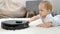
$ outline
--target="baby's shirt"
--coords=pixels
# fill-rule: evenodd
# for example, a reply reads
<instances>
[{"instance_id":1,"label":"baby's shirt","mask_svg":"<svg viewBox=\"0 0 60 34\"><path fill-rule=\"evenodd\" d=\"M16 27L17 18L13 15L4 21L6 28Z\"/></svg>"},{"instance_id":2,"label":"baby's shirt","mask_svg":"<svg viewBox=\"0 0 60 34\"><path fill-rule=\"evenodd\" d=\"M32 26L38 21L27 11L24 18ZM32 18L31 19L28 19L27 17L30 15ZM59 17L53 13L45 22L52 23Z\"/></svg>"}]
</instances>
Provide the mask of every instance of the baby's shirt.
<instances>
[{"instance_id":1,"label":"baby's shirt","mask_svg":"<svg viewBox=\"0 0 60 34\"><path fill-rule=\"evenodd\" d=\"M34 22L29 24L32 26L36 26L43 23L46 23L51 22L52 24L54 20L52 15L50 14L48 14L44 20L44 22L42 20L41 16L39 15L37 15L39 19L34 21L32 21Z\"/></svg>"},{"instance_id":2,"label":"baby's shirt","mask_svg":"<svg viewBox=\"0 0 60 34\"><path fill-rule=\"evenodd\" d=\"M54 15L54 19L53 26L60 26L60 15L56 15L55 17Z\"/></svg>"},{"instance_id":3,"label":"baby's shirt","mask_svg":"<svg viewBox=\"0 0 60 34\"><path fill-rule=\"evenodd\" d=\"M49 22L53 22L54 20L52 15L50 14L48 14L44 20L45 23ZM37 15L38 17L39 18L43 21L40 15Z\"/></svg>"},{"instance_id":4,"label":"baby's shirt","mask_svg":"<svg viewBox=\"0 0 60 34\"><path fill-rule=\"evenodd\" d=\"M52 26L60 26L60 15L57 15L53 17L51 14L48 14L44 20L45 23L52 22ZM41 19L41 16L40 15L36 15L39 16L37 17Z\"/></svg>"}]
</instances>

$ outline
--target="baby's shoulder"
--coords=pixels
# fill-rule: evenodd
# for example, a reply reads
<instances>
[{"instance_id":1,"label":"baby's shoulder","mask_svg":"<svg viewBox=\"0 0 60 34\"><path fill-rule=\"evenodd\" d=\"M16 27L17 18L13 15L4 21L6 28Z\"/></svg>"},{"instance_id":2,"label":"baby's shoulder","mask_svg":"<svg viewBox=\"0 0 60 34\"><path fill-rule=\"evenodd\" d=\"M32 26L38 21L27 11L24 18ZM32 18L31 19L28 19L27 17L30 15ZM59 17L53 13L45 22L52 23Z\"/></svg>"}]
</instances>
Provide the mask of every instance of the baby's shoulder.
<instances>
[{"instance_id":1,"label":"baby's shoulder","mask_svg":"<svg viewBox=\"0 0 60 34\"><path fill-rule=\"evenodd\" d=\"M46 17L46 18L51 19L52 18L53 20L53 18L52 14L48 14Z\"/></svg>"},{"instance_id":2,"label":"baby's shoulder","mask_svg":"<svg viewBox=\"0 0 60 34\"><path fill-rule=\"evenodd\" d=\"M54 19L52 15L53 14L48 14L45 20L48 22L52 22Z\"/></svg>"}]
</instances>

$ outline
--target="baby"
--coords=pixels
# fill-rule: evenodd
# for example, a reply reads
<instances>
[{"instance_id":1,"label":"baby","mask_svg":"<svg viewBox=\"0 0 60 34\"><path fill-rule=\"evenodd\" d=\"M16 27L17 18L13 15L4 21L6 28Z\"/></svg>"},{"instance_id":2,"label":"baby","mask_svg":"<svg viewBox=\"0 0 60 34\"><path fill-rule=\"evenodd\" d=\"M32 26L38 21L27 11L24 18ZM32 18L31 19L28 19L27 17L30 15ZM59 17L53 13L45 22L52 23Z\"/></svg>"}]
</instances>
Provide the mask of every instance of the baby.
<instances>
[{"instance_id":1,"label":"baby","mask_svg":"<svg viewBox=\"0 0 60 34\"><path fill-rule=\"evenodd\" d=\"M52 4L51 6L50 2L46 1L44 1L40 3L38 7L39 9L39 15L33 17L29 20L27 21L31 22L35 20L40 19L42 20L43 24L39 24L35 26L42 27L51 27L52 26L53 18L51 14L52 10Z\"/></svg>"}]
</instances>

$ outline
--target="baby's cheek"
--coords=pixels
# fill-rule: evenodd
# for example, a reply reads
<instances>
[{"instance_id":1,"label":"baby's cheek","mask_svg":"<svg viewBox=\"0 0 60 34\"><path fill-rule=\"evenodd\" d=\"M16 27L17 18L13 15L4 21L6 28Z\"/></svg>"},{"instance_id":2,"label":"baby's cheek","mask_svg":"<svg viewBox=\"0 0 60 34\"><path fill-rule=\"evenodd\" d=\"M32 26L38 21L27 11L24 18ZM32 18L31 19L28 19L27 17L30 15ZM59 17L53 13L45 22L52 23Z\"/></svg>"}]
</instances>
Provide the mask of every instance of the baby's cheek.
<instances>
[{"instance_id":1,"label":"baby's cheek","mask_svg":"<svg viewBox=\"0 0 60 34\"><path fill-rule=\"evenodd\" d=\"M42 16L44 16L48 13L44 12L40 12L41 17Z\"/></svg>"},{"instance_id":2,"label":"baby's cheek","mask_svg":"<svg viewBox=\"0 0 60 34\"><path fill-rule=\"evenodd\" d=\"M42 12L41 15L45 15L47 13Z\"/></svg>"}]
</instances>

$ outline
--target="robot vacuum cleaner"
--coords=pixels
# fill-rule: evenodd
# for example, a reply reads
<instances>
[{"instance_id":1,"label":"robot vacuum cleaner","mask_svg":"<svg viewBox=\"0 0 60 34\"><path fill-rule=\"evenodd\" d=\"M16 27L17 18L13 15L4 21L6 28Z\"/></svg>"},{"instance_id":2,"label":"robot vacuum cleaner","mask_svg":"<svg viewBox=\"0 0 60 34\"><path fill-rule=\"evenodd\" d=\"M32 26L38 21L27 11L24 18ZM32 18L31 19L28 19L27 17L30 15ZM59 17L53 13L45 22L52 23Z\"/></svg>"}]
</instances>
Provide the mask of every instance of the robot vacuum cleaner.
<instances>
[{"instance_id":1,"label":"robot vacuum cleaner","mask_svg":"<svg viewBox=\"0 0 60 34\"><path fill-rule=\"evenodd\" d=\"M3 21L1 24L1 28L8 30L15 30L27 28L30 26L28 24L29 22L22 20L21 21L17 20L6 20L8 21Z\"/></svg>"}]
</instances>

